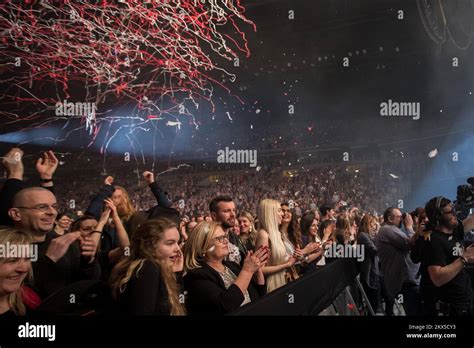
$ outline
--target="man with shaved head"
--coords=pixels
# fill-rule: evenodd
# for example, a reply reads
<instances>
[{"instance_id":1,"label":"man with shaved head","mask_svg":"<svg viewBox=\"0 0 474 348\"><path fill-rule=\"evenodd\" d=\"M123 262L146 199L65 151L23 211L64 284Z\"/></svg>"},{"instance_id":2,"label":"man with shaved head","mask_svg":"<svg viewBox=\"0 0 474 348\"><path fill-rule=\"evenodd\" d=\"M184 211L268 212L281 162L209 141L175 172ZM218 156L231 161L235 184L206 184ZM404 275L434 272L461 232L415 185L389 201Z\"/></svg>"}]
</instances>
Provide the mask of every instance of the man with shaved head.
<instances>
[{"instance_id":1,"label":"man with shaved head","mask_svg":"<svg viewBox=\"0 0 474 348\"><path fill-rule=\"evenodd\" d=\"M83 238L79 232L68 233L58 238L56 234L48 232L53 231L55 219L58 213L58 207L55 195L51 190L44 187L36 187L22 188L22 169L21 156L14 158L14 154L24 154L18 149L13 149L5 157L4 164L7 168L10 182L7 182L8 195L12 195L17 190L13 197L5 197L12 204L8 211L8 216L13 222L14 227L31 235L38 248L38 261L32 263L34 277L32 287L42 298L46 297L72 283L80 280L100 278L100 268L95 258L96 246L91 237ZM42 167L42 163L37 162L37 169L42 178L47 174L50 179L42 179L42 183L52 183L52 176L58 164L53 161L54 154L50 152L44 154L43 163L49 162L46 168ZM15 177L11 178L11 173L16 173Z\"/></svg>"},{"instance_id":2,"label":"man with shaved head","mask_svg":"<svg viewBox=\"0 0 474 348\"><path fill-rule=\"evenodd\" d=\"M56 216L57 216L57 203L54 194L45 188L39 187L32 187L30 188L26 188L18 192L13 198L12 207L9 212L9 214L13 221L15 226L25 231L31 233L35 240L36 241L45 241L45 235L53 229Z\"/></svg>"}]
</instances>

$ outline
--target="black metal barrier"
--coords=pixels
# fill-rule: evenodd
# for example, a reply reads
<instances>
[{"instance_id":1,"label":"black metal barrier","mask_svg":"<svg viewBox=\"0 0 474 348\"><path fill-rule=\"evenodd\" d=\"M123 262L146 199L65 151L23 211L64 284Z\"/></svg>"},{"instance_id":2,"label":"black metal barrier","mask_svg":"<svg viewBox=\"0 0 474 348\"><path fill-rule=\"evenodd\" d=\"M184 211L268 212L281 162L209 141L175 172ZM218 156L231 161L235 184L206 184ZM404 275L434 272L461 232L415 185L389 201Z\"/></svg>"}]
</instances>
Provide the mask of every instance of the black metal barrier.
<instances>
[{"instance_id":1,"label":"black metal barrier","mask_svg":"<svg viewBox=\"0 0 474 348\"><path fill-rule=\"evenodd\" d=\"M317 315L331 304L342 291L354 281L359 272L356 259L336 259L319 269L306 274L302 277L280 288L250 304L243 307L230 314L233 315Z\"/></svg>"}]
</instances>

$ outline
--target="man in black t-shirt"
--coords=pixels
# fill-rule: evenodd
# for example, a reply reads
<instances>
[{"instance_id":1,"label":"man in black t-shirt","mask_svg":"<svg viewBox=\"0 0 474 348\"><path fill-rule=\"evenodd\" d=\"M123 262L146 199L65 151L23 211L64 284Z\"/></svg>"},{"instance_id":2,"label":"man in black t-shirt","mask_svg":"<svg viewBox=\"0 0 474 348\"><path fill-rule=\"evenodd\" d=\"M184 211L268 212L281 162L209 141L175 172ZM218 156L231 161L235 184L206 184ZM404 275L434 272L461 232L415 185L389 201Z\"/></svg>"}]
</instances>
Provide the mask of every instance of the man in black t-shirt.
<instances>
[{"instance_id":1,"label":"man in black t-shirt","mask_svg":"<svg viewBox=\"0 0 474 348\"><path fill-rule=\"evenodd\" d=\"M429 223L427 227L431 231L430 240L426 243L422 257L421 276L421 292L425 313L432 316L437 314L436 304L440 301L449 305L449 315L469 315L474 314L473 307L473 294L469 277L464 267L466 263L474 263L474 246L463 247L464 234L474 228L474 215L470 215L462 224L458 221L455 210L449 199L441 197L432 198L427 204L425 208Z\"/></svg>"}]
</instances>

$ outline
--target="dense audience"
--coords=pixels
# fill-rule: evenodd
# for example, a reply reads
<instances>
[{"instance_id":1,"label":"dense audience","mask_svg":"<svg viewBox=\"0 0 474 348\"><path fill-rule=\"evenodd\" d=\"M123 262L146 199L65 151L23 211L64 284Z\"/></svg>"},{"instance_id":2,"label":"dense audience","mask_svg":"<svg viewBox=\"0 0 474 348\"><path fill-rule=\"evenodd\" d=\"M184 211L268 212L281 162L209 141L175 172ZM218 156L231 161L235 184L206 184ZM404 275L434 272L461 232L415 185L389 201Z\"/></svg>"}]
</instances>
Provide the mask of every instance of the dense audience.
<instances>
[{"instance_id":1,"label":"dense audience","mask_svg":"<svg viewBox=\"0 0 474 348\"><path fill-rule=\"evenodd\" d=\"M381 165L367 165L357 174L343 166L287 170L281 164L250 171L246 169L212 173L189 169L183 174L170 173L156 177L151 171L144 171L140 183L124 172L119 177L107 176L103 179L88 177L61 178L57 173L59 162L53 151L44 152L34 167L40 184L28 185L24 173L24 155L21 149L13 148L2 158L7 176L0 190L0 243L26 252L0 256L0 316L22 315L41 310L66 291L102 286L110 299L106 312L118 315L209 315L228 314L300 278L317 271L340 258L350 258L353 251L363 251L358 263L362 297L358 304L360 311L373 315L380 313L394 315L394 306L401 304L406 315L469 315L473 313L473 294L469 276L464 266L474 262L474 247L463 245L464 235L474 228L474 215L459 222L451 201L438 196L410 214L403 214L399 208L387 207L387 202L394 202L404 189L383 177Z\"/></svg>"}]
</instances>

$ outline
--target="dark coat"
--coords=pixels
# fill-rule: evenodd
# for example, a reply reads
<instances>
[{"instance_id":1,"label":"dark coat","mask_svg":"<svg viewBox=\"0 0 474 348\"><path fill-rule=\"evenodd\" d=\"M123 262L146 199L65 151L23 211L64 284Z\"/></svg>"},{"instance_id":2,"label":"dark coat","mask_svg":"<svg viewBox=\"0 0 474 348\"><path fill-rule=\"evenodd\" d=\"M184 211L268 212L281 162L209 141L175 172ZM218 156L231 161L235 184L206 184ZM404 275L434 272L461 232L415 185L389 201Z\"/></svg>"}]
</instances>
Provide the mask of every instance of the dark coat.
<instances>
[{"instance_id":1,"label":"dark coat","mask_svg":"<svg viewBox=\"0 0 474 348\"><path fill-rule=\"evenodd\" d=\"M190 270L184 277L184 288L188 293L188 297L186 301L187 309L190 314L227 314L239 308L244 300L244 295L238 286L233 284L226 290L224 282L218 272L202 261L201 267ZM252 302L266 294L266 285L258 285L252 281L247 289ZM224 265L228 267L237 277L241 270L239 265L232 262L224 261Z\"/></svg>"}]
</instances>

